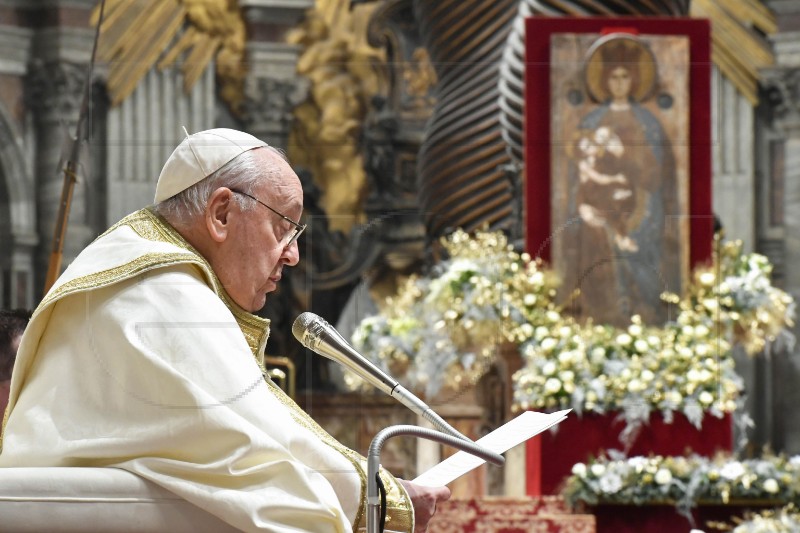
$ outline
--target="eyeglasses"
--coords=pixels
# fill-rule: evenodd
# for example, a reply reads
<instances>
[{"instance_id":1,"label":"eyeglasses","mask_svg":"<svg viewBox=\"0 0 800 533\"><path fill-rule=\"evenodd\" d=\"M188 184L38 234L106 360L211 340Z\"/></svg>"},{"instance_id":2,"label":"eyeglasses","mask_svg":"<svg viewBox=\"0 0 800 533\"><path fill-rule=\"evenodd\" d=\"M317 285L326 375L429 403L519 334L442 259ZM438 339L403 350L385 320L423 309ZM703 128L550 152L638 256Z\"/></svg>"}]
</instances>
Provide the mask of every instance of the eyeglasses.
<instances>
[{"instance_id":1,"label":"eyeglasses","mask_svg":"<svg viewBox=\"0 0 800 533\"><path fill-rule=\"evenodd\" d=\"M286 248L296 241L307 226L306 224L299 224L253 196L237 189L229 189L234 193L242 195L250 198L268 209L280 217L294 226L294 231L286 234L281 240L280 244L282 248Z\"/></svg>"}]
</instances>

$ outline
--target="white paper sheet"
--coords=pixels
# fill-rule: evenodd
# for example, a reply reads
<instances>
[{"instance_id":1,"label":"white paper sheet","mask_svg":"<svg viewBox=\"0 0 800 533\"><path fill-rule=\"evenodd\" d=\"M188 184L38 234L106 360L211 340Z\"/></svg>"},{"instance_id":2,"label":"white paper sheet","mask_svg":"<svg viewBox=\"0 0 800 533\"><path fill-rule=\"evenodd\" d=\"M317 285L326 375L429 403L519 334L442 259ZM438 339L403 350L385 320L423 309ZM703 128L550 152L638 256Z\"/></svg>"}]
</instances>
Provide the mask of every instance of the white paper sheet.
<instances>
[{"instance_id":1,"label":"white paper sheet","mask_svg":"<svg viewBox=\"0 0 800 533\"><path fill-rule=\"evenodd\" d=\"M564 420L571 409L550 413L541 413L530 411L525 412L475 442L492 451L500 454L538 434L556 424ZM445 485L484 463L484 460L463 451L460 451L434 466L413 480L417 484L431 487Z\"/></svg>"}]
</instances>

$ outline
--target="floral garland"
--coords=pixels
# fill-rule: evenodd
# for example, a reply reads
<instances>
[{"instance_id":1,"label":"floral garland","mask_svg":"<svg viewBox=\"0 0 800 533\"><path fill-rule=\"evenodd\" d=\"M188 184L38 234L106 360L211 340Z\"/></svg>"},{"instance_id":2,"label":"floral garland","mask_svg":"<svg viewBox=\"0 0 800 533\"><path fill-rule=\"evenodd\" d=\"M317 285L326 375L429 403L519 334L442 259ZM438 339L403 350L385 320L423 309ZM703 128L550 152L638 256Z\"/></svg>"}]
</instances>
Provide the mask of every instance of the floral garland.
<instances>
[{"instance_id":1,"label":"floral garland","mask_svg":"<svg viewBox=\"0 0 800 533\"><path fill-rule=\"evenodd\" d=\"M498 344L515 344L523 358L524 365L513 377L515 410L572 408L579 413L621 410L628 425L622 437L629 439L654 410L661 411L668 423L676 411L681 412L699 428L705 412L719 417L735 409L743 384L734 367L731 346L739 343L748 353L755 354L777 339L792 340L786 328L794 323L794 301L789 295L770 284L771 265L763 255L741 253L741 242L719 243L712 265L695 269L685 297L667 293L662 297L679 308L677 319L661 327L646 325L635 315L626 329L575 321L555 303L557 276L528 254L515 252L501 232L478 232L473 236L459 230L441 241L450 257L435 267L430 276L412 276L385 305L386 312L364 319L352 336L353 345L373 361L411 387L432 397L444 390L457 391L477 381L493 363ZM359 379L351 375L346 378L352 389L360 386Z\"/></svg>"},{"instance_id":2,"label":"floral garland","mask_svg":"<svg viewBox=\"0 0 800 533\"><path fill-rule=\"evenodd\" d=\"M383 313L365 318L352 335L353 345L381 368L402 380L404 384L433 397L442 392L456 392L476 382L493 363L497 346L504 342L520 342L532 334L532 324L545 324L548 311L558 316L553 303L557 281L553 274L544 270L540 261L531 260L529 255L515 253L502 233L479 232L473 237L460 230L441 241L450 258L435 267L430 276L411 276L400 288L397 295L386 300ZM352 389L363 385L356 376L349 374L344 377Z\"/></svg>"},{"instance_id":3,"label":"floral garland","mask_svg":"<svg viewBox=\"0 0 800 533\"><path fill-rule=\"evenodd\" d=\"M639 505L673 503L687 518L691 509L699 503L768 502L778 505L800 502L800 456L790 457L774 456L740 461L726 456L709 458L693 455L686 457L640 456L614 459L602 458L589 464L579 463L573 466L572 475L567 478L563 494L569 505L575 507L581 504L591 505L621 503Z\"/></svg>"},{"instance_id":4,"label":"floral garland","mask_svg":"<svg viewBox=\"0 0 800 533\"><path fill-rule=\"evenodd\" d=\"M743 521L732 530L732 533L794 533L800 530L800 514L794 505L791 504L780 509L773 511L767 511L749 516L747 520Z\"/></svg>"}]
</instances>

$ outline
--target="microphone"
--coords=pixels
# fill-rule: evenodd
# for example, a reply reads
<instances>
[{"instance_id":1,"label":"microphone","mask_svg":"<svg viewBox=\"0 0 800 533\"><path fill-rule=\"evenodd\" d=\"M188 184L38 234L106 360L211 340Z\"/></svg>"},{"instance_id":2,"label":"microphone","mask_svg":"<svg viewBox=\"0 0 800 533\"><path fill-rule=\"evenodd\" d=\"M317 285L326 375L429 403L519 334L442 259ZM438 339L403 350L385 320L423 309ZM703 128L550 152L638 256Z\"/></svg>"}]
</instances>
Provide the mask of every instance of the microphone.
<instances>
[{"instance_id":1,"label":"microphone","mask_svg":"<svg viewBox=\"0 0 800 533\"><path fill-rule=\"evenodd\" d=\"M460 433L446 422L425 403L355 350L327 321L312 312L304 312L297 317L292 326L292 332L296 339L307 348L327 358L342 364L366 381L387 394L395 398L413 412L429 421L440 431L471 442L472 440Z\"/></svg>"},{"instance_id":2,"label":"microphone","mask_svg":"<svg viewBox=\"0 0 800 533\"><path fill-rule=\"evenodd\" d=\"M400 385L396 380L389 376L370 361L359 353L344 339L340 333L321 317L311 312L304 312L297 317L292 326L292 332L295 338L307 348L327 358L342 364L366 381L390 396L394 396L394 392Z\"/></svg>"}]
</instances>

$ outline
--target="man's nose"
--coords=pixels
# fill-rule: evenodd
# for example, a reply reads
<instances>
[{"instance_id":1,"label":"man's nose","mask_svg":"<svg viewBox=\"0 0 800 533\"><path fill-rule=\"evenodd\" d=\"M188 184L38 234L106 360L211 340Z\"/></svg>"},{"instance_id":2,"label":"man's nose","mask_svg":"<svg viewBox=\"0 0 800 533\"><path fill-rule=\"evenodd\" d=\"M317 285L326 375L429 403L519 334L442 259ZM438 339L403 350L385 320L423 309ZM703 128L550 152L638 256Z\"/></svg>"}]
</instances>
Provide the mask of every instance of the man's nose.
<instances>
[{"instance_id":1,"label":"man's nose","mask_svg":"<svg viewBox=\"0 0 800 533\"><path fill-rule=\"evenodd\" d=\"M297 240L294 240L289 246L285 247L283 252L282 257L287 265L292 266L296 265L299 261L300 257L299 250L299 245Z\"/></svg>"}]
</instances>

